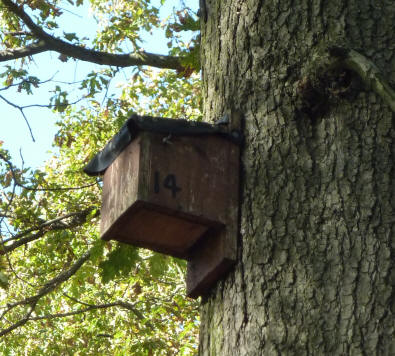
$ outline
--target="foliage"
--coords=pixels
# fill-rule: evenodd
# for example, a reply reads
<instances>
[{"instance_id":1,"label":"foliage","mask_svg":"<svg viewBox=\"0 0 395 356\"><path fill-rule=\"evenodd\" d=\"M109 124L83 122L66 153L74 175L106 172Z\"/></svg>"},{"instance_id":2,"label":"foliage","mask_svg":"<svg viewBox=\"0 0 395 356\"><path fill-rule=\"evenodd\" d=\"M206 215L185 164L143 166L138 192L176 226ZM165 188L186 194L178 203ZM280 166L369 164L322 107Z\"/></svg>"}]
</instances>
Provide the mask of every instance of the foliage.
<instances>
[{"instance_id":1,"label":"foliage","mask_svg":"<svg viewBox=\"0 0 395 356\"><path fill-rule=\"evenodd\" d=\"M79 34L62 30L62 14L66 11L78 11L89 5L81 0L56 1L30 0L24 2L24 10L38 26L52 36L75 45L116 54L141 51L143 32L162 27L169 39L170 55L179 56L184 69L176 71L139 66L123 70L116 66L93 66L82 80L72 83L54 83L31 74L32 62L29 56L8 60L0 75L4 90L13 88L30 95L43 85L53 85L48 104L57 118L58 132L55 137L52 158L41 168L17 167L9 153L0 147L0 236L0 353L6 355L101 355L190 355L196 352L197 343L196 336L199 323L197 303L186 298L184 284L185 262L145 250L100 240L98 230L100 215L101 178L88 178L82 171L83 167L119 129L132 112L161 116L201 119L201 102L197 55L198 38L195 34L190 43L179 36L181 30L198 30L198 21L190 9L184 7L162 24L159 15L159 3L155 6L149 1L90 1L90 7L98 26L96 37L90 40ZM25 47L28 51L41 38L9 8L5 0L0 2L0 39L7 52ZM60 69L71 55L60 53L58 64ZM25 107L10 103L18 108L28 123Z\"/></svg>"}]
</instances>

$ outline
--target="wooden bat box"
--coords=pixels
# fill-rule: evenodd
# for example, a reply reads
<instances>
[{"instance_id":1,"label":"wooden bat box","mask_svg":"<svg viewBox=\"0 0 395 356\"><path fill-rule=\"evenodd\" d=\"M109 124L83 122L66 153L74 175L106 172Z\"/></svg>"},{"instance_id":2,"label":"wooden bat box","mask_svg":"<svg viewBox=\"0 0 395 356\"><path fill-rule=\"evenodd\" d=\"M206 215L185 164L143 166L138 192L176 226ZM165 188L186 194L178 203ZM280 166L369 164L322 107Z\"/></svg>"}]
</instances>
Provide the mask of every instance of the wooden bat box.
<instances>
[{"instance_id":1,"label":"wooden bat box","mask_svg":"<svg viewBox=\"0 0 395 356\"><path fill-rule=\"evenodd\" d=\"M188 260L187 285L187 294L192 297L202 295L220 278L228 271L236 259L238 220L239 164L239 145L219 135L185 136L168 137L164 134L141 131L122 151L105 171L103 181L103 190L101 214L101 237L105 240L115 239L119 241Z\"/></svg>"}]
</instances>

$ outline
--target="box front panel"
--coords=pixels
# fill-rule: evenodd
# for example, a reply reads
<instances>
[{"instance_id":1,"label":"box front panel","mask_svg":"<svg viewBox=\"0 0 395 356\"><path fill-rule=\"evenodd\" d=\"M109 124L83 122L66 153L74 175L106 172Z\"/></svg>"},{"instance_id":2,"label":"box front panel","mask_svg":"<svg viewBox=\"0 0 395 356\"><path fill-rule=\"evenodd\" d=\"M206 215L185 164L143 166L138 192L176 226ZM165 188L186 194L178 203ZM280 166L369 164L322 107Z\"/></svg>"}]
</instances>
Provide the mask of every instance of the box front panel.
<instances>
[{"instance_id":1,"label":"box front panel","mask_svg":"<svg viewBox=\"0 0 395 356\"><path fill-rule=\"evenodd\" d=\"M238 183L238 147L229 141L215 136L195 137L181 137L167 138L163 135L152 135L149 168L150 173L147 182L150 188L146 197L147 201L197 216L201 216L211 220L226 223L230 215L237 217L237 209L233 209L233 204L237 205Z\"/></svg>"}]
</instances>

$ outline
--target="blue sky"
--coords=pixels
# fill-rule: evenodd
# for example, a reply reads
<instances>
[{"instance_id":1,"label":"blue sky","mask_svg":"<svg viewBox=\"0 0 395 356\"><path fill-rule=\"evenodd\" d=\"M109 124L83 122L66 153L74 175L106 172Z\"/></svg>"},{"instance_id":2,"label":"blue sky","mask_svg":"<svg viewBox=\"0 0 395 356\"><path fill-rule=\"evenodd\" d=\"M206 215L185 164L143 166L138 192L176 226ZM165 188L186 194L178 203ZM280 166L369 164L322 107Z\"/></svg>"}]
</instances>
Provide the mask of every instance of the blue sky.
<instances>
[{"instance_id":1,"label":"blue sky","mask_svg":"<svg viewBox=\"0 0 395 356\"><path fill-rule=\"evenodd\" d=\"M50 156L49 152L56 130L55 124L57 117L52 111L44 108L32 108L26 109L25 113L33 132L35 143L31 137L28 127L19 110L13 108L0 99L0 140L4 142L3 147L10 150L14 163L19 167L22 162L22 155L25 166L38 167ZM72 60L62 64L58 59L59 54L52 52L33 56L34 61L31 66L30 75L35 75L42 80L48 79L55 75L54 80L70 82L81 79L88 73L99 66ZM96 31L94 20L88 13L88 9L86 6L83 17L65 11L60 24L62 31L81 33L91 39ZM53 82L34 91L34 95L27 95L12 91L0 92L4 97L18 105L22 106L33 104L48 104L49 97L53 96L48 91L54 88ZM166 41L161 30L151 35L145 34L144 50L156 53L167 53ZM167 17L172 11L173 7L179 4L179 0L167 1L167 6L161 9L161 18ZM196 11L198 4L198 0L187 0L183 2ZM0 64L0 72L7 63Z\"/></svg>"}]
</instances>

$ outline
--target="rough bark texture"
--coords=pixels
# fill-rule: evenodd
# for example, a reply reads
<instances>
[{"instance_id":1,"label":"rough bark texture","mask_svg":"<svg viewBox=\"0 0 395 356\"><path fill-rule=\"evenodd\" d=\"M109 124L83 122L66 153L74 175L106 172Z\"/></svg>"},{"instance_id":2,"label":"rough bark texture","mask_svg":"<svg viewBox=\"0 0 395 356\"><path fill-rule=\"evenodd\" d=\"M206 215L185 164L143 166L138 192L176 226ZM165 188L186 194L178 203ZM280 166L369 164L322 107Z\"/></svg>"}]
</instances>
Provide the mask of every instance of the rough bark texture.
<instances>
[{"instance_id":1,"label":"rough bark texture","mask_svg":"<svg viewBox=\"0 0 395 356\"><path fill-rule=\"evenodd\" d=\"M241 109L245 114L246 142L242 158L243 165L239 259L234 271L202 301L201 316L200 355L395 355L395 272L394 268L395 250L395 126L391 110L377 95L363 85L351 73L338 71L331 76L322 75L324 68L315 64L330 46L352 47L374 62L394 88L395 80L395 8L393 0L299 0L206 0L207 21L202 24L202 59L206 118L219 118L228 108Z\"/></svg>"}]
</instances>

